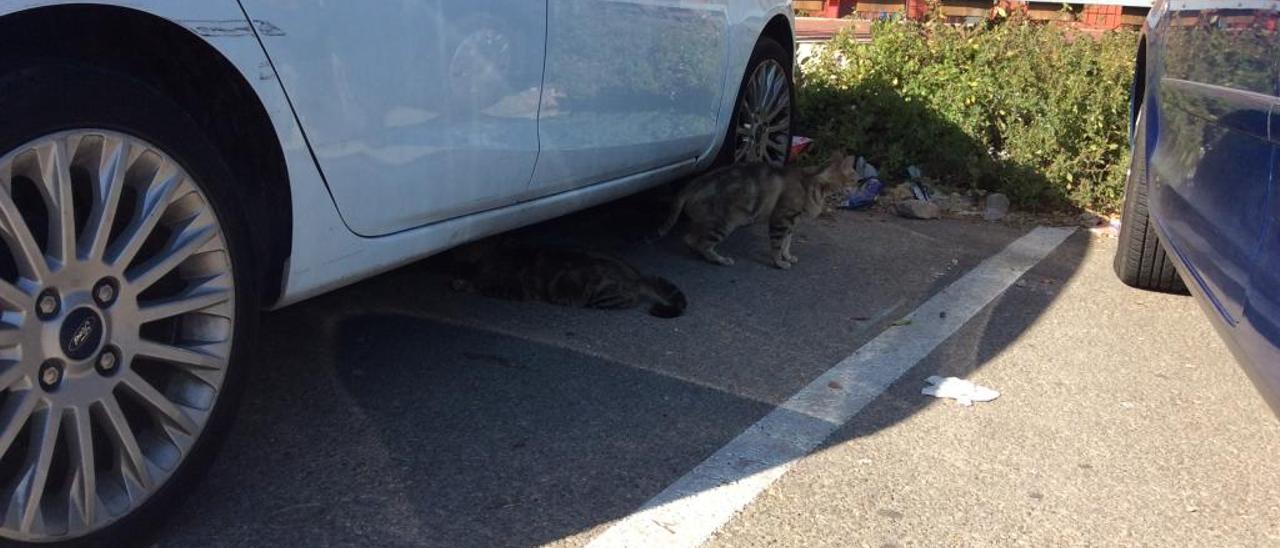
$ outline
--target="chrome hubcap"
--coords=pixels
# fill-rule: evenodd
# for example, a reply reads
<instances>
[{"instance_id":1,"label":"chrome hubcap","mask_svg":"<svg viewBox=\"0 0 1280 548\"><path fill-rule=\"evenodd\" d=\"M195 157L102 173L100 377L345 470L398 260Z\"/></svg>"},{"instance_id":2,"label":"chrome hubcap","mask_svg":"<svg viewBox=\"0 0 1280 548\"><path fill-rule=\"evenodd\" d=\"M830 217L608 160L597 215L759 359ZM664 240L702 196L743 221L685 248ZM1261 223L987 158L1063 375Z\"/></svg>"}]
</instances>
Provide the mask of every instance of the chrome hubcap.
<instances>
[{"instance_id":1,"label":"chrome hubcap","mask_svg":"<svg viewBox=\"0 0 1280 548\"><path fill-rule=\"evenodd\" d=\"M735 129L735 162L754 162L765 161L778 165L785 163L788 157L791 116L790 84L784 67L776 61L770 59L759 64L749 78L737 111L737 125Z\"/></svg>"},{"instance_id":2,"label":"chrome hubcap","mask_svg":"<svg viewBox=\"0 0 1280 548\"><path fill-rule=\"evenodd\" d=\"M233 275L222 231L207 198L180 165L154 146L131 136L104 130L75 130L49 135L0 156L0 538L33 541L59 540L91 533L130 513L164 483L190 451L203 429L221 389L231 349L234 317Z\"/></svg>"}]
</instances>

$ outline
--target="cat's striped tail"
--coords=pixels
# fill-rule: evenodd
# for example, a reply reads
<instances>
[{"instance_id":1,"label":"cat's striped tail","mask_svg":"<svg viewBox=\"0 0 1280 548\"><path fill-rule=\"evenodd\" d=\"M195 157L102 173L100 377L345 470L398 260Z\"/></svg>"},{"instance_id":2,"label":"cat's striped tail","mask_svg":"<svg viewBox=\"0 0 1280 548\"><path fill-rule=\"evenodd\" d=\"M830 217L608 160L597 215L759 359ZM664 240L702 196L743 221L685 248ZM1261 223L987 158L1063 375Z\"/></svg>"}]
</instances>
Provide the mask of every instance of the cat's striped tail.
<instances>
[{"instance_id":1,"label":"cat's striped tail","mask_svg":"<svg viewBox=\"0 0 1280 548\"><path fill-rule=\"evenodd\" d=\"M674 318L682 315L687 306L686 296L672 282L657 276L645 276L642 281L648 296L655 301L648 311L651 315L661 318Z\"/></svg>"}]
</instances>

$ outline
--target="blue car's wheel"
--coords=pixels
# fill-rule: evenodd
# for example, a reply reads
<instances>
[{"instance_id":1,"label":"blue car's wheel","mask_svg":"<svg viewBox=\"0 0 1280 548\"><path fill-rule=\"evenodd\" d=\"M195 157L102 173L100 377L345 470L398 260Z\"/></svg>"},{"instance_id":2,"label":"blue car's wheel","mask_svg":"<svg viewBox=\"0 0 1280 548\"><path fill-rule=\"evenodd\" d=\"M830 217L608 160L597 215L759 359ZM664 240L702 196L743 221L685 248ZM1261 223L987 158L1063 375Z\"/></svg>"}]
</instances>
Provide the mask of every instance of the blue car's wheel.
<instances>
[{"instance_id":1,"label":"blue car's wheel","mask_svg":"<svg viewBox=\"0 0 1280 548\"><path fill-rule=\"evenodd\" d=\"M1136 138L1134 143L1130 170L1127 178L1121 230L1119 236L1119 245L1114 262L1115 272L1125 284L1142 289L1186 294L1187 290L1175 267L1173 260L1166 252L1158 238L1148 210L1148 194L1149 188L1146 171L1146 127L1145 106L1139 110L1135 131Z\"/></svg>"}]
</instances>

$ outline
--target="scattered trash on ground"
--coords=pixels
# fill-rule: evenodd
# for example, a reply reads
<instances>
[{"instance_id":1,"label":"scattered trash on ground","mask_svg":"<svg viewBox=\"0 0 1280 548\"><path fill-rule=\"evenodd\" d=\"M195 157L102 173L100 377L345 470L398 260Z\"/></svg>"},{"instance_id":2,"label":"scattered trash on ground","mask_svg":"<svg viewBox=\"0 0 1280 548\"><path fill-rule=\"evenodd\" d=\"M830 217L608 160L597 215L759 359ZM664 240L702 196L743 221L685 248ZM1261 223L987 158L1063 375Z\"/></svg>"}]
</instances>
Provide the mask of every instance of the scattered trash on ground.
<instances>
[{"instance_id":1,"label":"scattered trash on ground","mask_svg":"<svg viewBox=\"0 0 1280 548\"><path fill-rule=\"evenodd\" d=\"M948 186L943 180L927 176L918 165L906 166L907 181L895 183L891 176L884 178L863 156L845 165L844 175L855 184L841 193L829 196L826 203L830 211L837 209L870 211L874 214L886 214L914 220L953 219L981 219L1014 227L1042 225L1057 226L1079 226L1100 237L1118 237L1120 222L1102 213L1057 210L1045 212L1013 210L1010 198L1005 194L977 188L963 188ZM888 220L883 218L875 218L882 223Z\"/></svg>"},{"instance_id":2,"label":"scattered trash on ground","mask_svg":"<svg viewBox=\"0 0 1280 548\"><path fill-rule=\"evenodd\" d=\"M994 400L1000 396L999 392L993 389L976 384L970 381L954 377L929 376L926 381L929 385L922 388L921 393L939 398L955 399L960 405L969 406L974 402L988 402Z\"/></svg>"},{"instance_id":3,"label":"scattered trash on ground","mask_svg":"<svg viewBox=\"0 0 1280 548\"><path fill-rule=\"evenodd\" d=\"M896 327L907 326L912 324L912 320L908 318L902 318L892 323L890 327Z\"/></svg>"},{"instance_id":4,"label":"scattered trash on ground","mask_svg":"<svg viewBox=\"0 0 1280 548\"><path fill-rule=\"evenodd\" d=\"M813 141L810 138L801 136L793 136L791 141L790 154L788 162L794 161L810 147Z\"/></svg>"},{"instance_id":5,"label":"scattered trash on ground","mask_svg":"<svg viewBox=\"0 0 1280 548\"><path fill-rule=\"evenodd\" d=\"M925 184L921 170L917 165L912 165L907 168L909 179L908 183L911 193L911 198L920 201L929 202L933 202L933 194L931 189Z\"/></svg>"},{"instance_id":6,"label":"scattered trash on ground","mask_svg":"<svg viewBox=\"0 0 1280 548\"><path fill-rule=\"evenodd\" d=\"M854 165L854 171L851 175L858 181L859 185L848 197L840 207L846 209L862 209L875 204L877 198L884 186L878 176L878 170L862 157L858 157Z\"/></svg>"},{"instance_id":7,"label":"scattered trash on ground","mask_svg":"<svg viewBox=\"0 0 1280 548\"><path fill-rule=\"evenodd\" d=\"M1003 194L997 193L993 193L986 196L986 203L983 215L984 219L989 222L995 222L1001 220L1009 213L1010 205L1010 200Z\"/></svg>"},{"instance_id":8,"label":"scattered trash on ground","mask_svg":"<svg viewBox=\"0 0 1280 548\"><path fill-rule=\"evenodd\" d=\"M920 182L913 180L908 183L913 199L924 201L932 201L933 197L931 192L927 186Z\"/></svg>"},{"instance_id":9,"label":"scattered trash on ground","mask_svg":"<svg viewBox=\"0 0 1280 548\"><path fill-rule=\"evenodd\" d=\"M847 200L841 207L847 209L862 209L874 205L877 197L883 188L883 183L877 178L872 178L862 182L856 190L849 196Z\"/></svg>"},{"instance_id":10,"label":"scattered trash on ground","mask_svg":"<svg viewBox=\"0 0 1280 548\"><path fill-rule=\"evenodd\" d=\"M1090 227L1089 230L1093 235L1104 237L1117 237L1119 234L1121 226L1121 220L1117 218L1118 219L1112 219L1099 226Z\"/></svg>"}]
</instances>

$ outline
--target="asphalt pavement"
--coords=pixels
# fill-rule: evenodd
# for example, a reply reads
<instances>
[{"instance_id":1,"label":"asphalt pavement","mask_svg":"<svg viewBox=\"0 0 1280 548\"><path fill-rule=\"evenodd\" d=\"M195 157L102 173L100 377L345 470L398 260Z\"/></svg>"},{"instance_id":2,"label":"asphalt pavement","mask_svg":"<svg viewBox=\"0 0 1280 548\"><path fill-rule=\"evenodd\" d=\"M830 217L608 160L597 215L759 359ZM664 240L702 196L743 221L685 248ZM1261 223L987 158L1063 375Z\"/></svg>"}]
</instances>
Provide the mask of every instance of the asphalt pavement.
<instances>
[{"instance_id":1,"label":"asphalt pavement","mask_svg":"<svg viewBox=\"0 0 1280 548\"><path fill-rule=\"evenodd\" d=\"M494 300L450 290L446 259L428 260L267 315L240 418L212 471L159 536L158 546L582 546L614 527L810 383L1032 229L966 220L910 221L866 212L836 212L804 227L793 249L802 261L789 272L769 268L763 229L736 234L723 247L739 264L725 269L695 260L674 237L646 244L644 229L660 214L642 197L532 227L516 237L609 250L680 285L691 303L684 317L663 321L639 311L597 311ZM1191 298L1134 291L1118 283L1109 268L1116 241L1081 231L1071 235L803 459L799 459L708 539L711 546L1226 545L1278 545L1280 537L1280 423L1258 398ZM966 407L920 395L924 377L935 374L966 377L1003 392L997 401Z\"/></svg>"}]
</instances>

